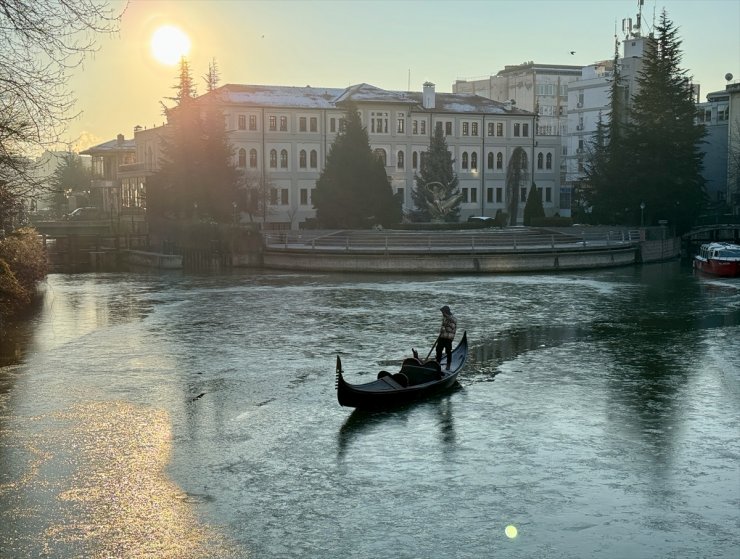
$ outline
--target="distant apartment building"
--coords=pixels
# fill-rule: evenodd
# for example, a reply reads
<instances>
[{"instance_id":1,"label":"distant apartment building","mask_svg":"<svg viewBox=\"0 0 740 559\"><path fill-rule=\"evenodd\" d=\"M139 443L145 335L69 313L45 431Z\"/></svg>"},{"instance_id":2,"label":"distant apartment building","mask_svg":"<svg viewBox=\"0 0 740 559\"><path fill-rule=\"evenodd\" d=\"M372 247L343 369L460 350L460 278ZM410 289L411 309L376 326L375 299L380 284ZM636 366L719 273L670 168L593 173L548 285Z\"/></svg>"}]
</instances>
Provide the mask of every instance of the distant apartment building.
<instances>
[{"instance_id":1,"label":"distant apartment building","mask_svg":"<svg viewBox=\"0 0 740 559\"><path fill-rule=\"evenodd\" d=\"M384 163L393 191L401 196L404 211L414 210L411 194L422 158L428 149L434 128L441 127L452 155L462 197L461 219L476 215L495 216L498 211L506 212L509 205L506 185L507 165L516 147L524 149L527 169L541 191L546 215L556 215L560 209L558 172L560 161L559 137L535 138L533 132L536 121L534 114L508 102L500 102L475 95L436 92L434 84L426 82L421 92L388 91L366 84L337 88L248 85L225 85L199 98L215 97L224 115L236 166L250 184L259 184L269 191L268 207L263 218L265 228L295 228L315 215L312 197L332 144L342 128L348 102L354 104L368 133L372 150ZM168 133L166 126L145 130L137 127L134 138L135 159L120 166L117 176L123 207L145 204L146 178L158 169L161 156L161 136ZM520 186L515 195L525 202L531 182ZM519 202L520 223L524 204Z\"/></svg>"},{"instance_id":2,"label":"distant apartment building","mask_svg":"<svg viewBox=\"0 0 740 559\"><path fill-rule=\"evenodd\" d=\"M706 102L697 104L697 119L705 125L706 133L701 149L703 154L703 175L706 180L706 187L710 209L722 208L729 199L728 186L728 162L730 111L730 93L726 91L708 93Z\"/></svg>"}]
</instances>

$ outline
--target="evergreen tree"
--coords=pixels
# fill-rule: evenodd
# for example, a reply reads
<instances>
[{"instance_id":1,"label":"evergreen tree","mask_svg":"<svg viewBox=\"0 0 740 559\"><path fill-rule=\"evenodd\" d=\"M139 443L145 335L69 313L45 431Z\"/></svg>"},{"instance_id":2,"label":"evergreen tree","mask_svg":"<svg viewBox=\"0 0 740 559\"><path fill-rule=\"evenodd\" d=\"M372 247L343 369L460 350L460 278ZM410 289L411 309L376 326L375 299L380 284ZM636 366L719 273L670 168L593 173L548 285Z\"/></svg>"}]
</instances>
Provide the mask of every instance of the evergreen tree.
<instances>
[{"instance_id":1,"label":"evergreen tree","mask_svg":"<svg viewBox=\"0 0 740 559\"><path fill-rule=\"evenodd\" d=\"M532 221L538 219L546 217L542 201L542 190L537 188L536 184L533 183L528 196L524 210L523 223L526 227L532 225Z\"/></svg>"},{"instance_id":2,"label":"evergreen tree","mask_svg":"<svg viewBox=\"0 0 740 559\"><path fill-rule=\"evenodd\" d=\"M362 125L355 106L348 105L344 128L340 131L330 149L326 165L317 181L313 200L317 213L317 219L323 226L331 228L364 228L377 223L387 227L399 224L401 217L401 204L398 196L394 195L383 163L371 150L367 131Z\"/></svg>"},{"instance_id":3,"label":"evergreen tree","mask_svg":"<svg viewBox=\"0 0 740 559\"><path fill-rule=\"evenodd\" d=\"M88 190L90 186L91 176L90 170L84 166L81 157L77 154L68 152L63 155L56 168L50 180L50 184L52 192L51 200L53 210L60 215L67 212L67 192L71 191Z\"/></svg>"},{"instance_id":4,"label":"evergreen tree","mask_svg":"<svg viewBox=\"0 0 740 559\"><path fill-rule=\"evenodd\" d=\"M414 220L427 222L433 219L441 219L447 222L455 222L459 221L461 198L458 189L459 181L453 170L454 160L448 148L441 124L434 128L428 151L421 154L420 172L414 176L416 188L412 190L411 195L416 209L413 214Z\"/></svg>"},{"instance_id":5,"label":"evergreen tree","mask_svg":"<svg viewBox=\"0 0 740 559\"><path fill-rule=\"evenodd\" d=\"M508 203L509 225L516 225L518 217L519 192L522 185L527 184L529 175L527 160L527 155L523 148L518 146L514 149L507 165L506 182L506 188Z\"/></svg>"},{"instance_id":6,"label":"evergreen tree","mask_svg":"<svg viewBox=\"0 0 740 559\"><path fill-rule=\"evenodd\" d=\"M704 125L696 122L696 110L686 72L680 68L681 54L677 30L664 11L656 28L657 36L649 42L643 61L643 69L638 76L639 91L635 96L623 148L623 204L628 210L630 222L640 222L640 203L645 203L645 223L650 224L666 218L680 232L687 230L702 210L706 200L700 144L705 133Z\"/></svg>"},{"instance_id":7,"label":"evergreen tree","mask_svg":"<svg viewBox=\"0 0 740 559\"><path fill-rule=\"evenodd\" d=\"M162 164L160 169L148 182L148 208L154 215L189 216L199 219L206 217L221 222L230 222L233 215L233 203L239 201L237 186L239 177L233 161L233 152L228 141L224 118L219 108L218 90L214 90L197 99L187 59L181 58L179 80L175 87L177 94L172 98L177 104L173 108L164 107L168 122L166 131L162 138ZM208 87L215 87L213 66Z\"/></svg>"}]
</instances>

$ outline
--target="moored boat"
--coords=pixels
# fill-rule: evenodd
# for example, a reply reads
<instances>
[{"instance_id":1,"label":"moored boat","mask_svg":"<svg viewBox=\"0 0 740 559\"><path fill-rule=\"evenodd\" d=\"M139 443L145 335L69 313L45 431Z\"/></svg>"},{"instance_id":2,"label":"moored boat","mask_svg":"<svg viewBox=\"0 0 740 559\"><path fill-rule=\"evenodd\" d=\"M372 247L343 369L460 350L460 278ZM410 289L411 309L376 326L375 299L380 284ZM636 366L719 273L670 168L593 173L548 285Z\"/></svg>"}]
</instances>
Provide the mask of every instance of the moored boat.
<instances>
[{"instance_id":1,"label":"moored boat","mask_svg":"<svg viewBox=\"0 0 740 559\"><path fill-rule=\"evenodd\" d=\"M702 245L698 254L695 255L693 262L694 268L702 272L723 277L736 277L740 276L740 245L730 243L718 242L713 242Z\"/></svg>"},{"instance_id":2,"label":"moored boat","mask_svg":"<svg viewBox=\"0 0 740 559\"><path fill-rule=\"evenodd\" d=\"M386 371L380 371L376 380L362 384L350 384L344 379L341 360L337 355L336 374L336 387L339 404L343 406L367 409L387 408L407 403L449 389L457 382L457 378L467 359L468 347L467 334L463 333L462 339L452 352L450 368L445 370L434 360L422 362L414 358L405 358L399 371L393 374Z\"/></svg>"}]
</instances>

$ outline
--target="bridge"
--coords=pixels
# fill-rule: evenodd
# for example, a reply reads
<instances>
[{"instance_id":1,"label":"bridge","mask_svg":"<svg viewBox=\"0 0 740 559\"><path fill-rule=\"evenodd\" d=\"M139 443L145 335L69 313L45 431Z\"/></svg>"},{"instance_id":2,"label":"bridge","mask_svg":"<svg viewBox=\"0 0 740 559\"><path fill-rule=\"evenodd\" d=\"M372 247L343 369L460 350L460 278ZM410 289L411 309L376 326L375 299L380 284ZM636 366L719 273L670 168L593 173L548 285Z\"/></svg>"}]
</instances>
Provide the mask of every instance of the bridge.
<instances>
[{"instance_id":1,"label":"bridge","mask_svg":"<svg viewBox=\"0 0 740 559\"><path fill-rule=\"evenodd\" d=\"M737 222L733 222L729 220L719 223L700 225L693 228L682 236L683 243L690 246L703 244L704 243L722 241L740 244L740 216L737 216Z\"/></svg>"}]
</instances>

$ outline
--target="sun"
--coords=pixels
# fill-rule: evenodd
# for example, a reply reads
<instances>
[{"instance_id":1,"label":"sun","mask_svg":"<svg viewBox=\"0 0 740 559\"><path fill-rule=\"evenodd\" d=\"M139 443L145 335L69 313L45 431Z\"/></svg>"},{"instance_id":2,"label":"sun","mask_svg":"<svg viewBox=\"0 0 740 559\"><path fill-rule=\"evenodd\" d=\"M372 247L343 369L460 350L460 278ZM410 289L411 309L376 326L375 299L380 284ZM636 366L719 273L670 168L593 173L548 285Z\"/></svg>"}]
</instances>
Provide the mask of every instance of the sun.
<instances>
[{"instance_id":1,"label":"sun","mask_svg":"<svg viewBox=\"0 0 740 559\"><path fill-rule=\"evenodd\" d=\"M156 60L163 64L171 66L175 65L180 61L181 57L185 56L189 53L191 45L189 37L179 28L172 25L162 25L153 34L151 40L151 50L152 54Z\"/></svg>"}]
</instances>

